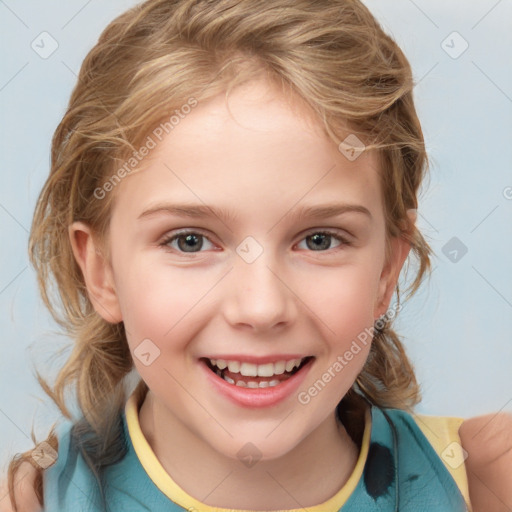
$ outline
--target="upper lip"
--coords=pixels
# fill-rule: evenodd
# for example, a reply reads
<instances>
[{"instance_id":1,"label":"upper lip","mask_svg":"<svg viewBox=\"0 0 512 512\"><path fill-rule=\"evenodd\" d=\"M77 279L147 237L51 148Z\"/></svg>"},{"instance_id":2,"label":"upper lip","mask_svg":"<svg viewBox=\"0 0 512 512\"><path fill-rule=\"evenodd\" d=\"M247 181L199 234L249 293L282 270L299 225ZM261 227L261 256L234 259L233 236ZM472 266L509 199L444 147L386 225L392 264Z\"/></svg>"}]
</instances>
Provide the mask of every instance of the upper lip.
<instances>
[{"instance_id":1,"label":"upper lip","mask_svg":"<svg viewBox=\"0 0 512 512\"><path fill-rule=\"evenodd\" d=\"M218 355L211 355L200 357L202 358L218 360L245 362L260 365L271 363L276 363L280 361L288 361L296 359L303 359L307 357L312 357L312 356L297 354L281 354L262 356L255 356L244 354L220 354Z\"/></svg>"}]
</instances>

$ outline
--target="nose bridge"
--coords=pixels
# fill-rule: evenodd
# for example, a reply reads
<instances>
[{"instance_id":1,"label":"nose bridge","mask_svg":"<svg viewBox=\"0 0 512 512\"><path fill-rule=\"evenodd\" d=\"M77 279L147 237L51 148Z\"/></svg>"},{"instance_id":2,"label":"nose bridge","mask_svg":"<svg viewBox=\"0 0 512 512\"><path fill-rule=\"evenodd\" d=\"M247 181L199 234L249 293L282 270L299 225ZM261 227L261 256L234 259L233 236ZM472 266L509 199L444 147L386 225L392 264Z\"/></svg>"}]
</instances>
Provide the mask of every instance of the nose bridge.
<instances>
[{"instance_id":1,"label":"nose bridge","mask_svg":"<svg viewBox=\"0 0 512 512\"><path fill-rule=\"evenodd\" d=\"M228 291L228 299L225 310L228 321L233 324L246 324L258 329L270 328L276 325L290 322L294 310L293 295L284 283L284 276L280 276L283 268L275 252L262 246L253 239L246 240L238 246Z\"/></svg>"}]
</instances>

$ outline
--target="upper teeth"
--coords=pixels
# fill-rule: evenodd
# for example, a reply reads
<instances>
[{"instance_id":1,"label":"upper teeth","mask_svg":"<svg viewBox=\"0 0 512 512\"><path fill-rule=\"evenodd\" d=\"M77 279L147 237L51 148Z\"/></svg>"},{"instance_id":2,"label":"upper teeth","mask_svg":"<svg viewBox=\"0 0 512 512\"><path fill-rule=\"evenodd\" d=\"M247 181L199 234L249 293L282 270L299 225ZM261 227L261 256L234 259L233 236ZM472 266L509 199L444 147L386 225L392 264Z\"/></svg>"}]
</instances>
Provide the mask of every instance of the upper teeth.
<instances>
[{"instance_id":1,"label":"upper teeth","mask_svg":"<svg viewBox=\"0 0 512 512\"><path fill-rule=\"evenodd\" d=\"M253 377L259 376L262 377L270 377L282 374L286 371L289 372L300 365L303 360L302 358L285 361L279 361L275 363L270 363L259 365L245 362L233 361L228 361L221 359L210 359L211 364L218 367L221 370L228 368L231 373L239 373L244 376Z\"/></svg>"}]
</instances>

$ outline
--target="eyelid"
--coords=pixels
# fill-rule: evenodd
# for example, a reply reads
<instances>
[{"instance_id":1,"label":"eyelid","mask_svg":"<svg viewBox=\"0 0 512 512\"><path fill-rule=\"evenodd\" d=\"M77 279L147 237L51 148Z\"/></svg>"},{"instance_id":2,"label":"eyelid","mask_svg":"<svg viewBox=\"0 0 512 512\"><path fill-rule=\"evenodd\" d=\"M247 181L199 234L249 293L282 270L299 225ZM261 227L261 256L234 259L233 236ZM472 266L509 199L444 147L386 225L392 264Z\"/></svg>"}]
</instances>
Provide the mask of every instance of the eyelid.
<instances>
[{"instance_id":1,"label":"eyelid","mask_svg":"<svg viewBox=\"0 0 512 512\"><path fill-rule=\"evenodd\" d=\"M301 235L300 241L309 236L316 234L324 234L329 235L344 242L346 244L352 243L356 238L353 234L348 231L344 229L334 228L323 228L313 228L306 231Z\"/></svg>"}]
</instances>

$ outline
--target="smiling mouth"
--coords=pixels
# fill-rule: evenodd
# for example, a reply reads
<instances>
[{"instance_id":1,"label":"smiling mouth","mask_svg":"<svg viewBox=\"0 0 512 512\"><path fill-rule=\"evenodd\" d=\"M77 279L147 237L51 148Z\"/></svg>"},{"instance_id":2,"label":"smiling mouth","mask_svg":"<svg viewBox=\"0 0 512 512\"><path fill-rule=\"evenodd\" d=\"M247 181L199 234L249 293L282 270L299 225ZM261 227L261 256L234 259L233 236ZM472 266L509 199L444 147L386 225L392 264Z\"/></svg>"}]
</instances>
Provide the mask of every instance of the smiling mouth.
<instances>
[{"instance_id":1,"label":"smiling mouth","mask_svg":"<svg viewBox=\"0 0 512 512\"><path fill-rule=\"evenodd\" d=\"M218 359L200 358L211 371L228 383L235 386L254 389L259 388L274 387L284 382L298 372L310 361L315 358L312 355L304 358L259 365Z\"/></svg>"}]
</instances>

